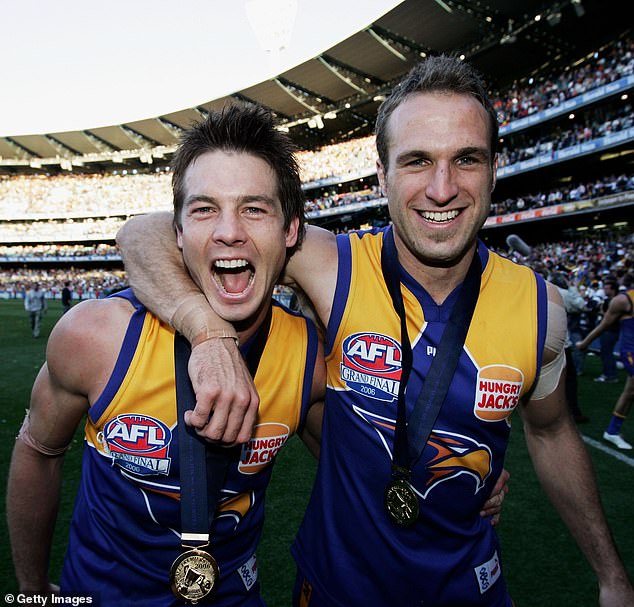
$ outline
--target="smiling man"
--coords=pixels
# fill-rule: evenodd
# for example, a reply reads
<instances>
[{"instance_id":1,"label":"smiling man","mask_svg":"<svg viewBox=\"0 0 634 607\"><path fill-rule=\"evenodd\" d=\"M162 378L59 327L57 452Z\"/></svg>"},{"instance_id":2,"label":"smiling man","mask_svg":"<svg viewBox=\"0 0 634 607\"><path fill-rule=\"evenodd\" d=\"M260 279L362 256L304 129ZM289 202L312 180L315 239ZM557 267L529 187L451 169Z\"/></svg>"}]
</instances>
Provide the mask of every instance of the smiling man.
<instances>
[{"instance_id":1,"label":"smiling man","mask_svg":"<svg viewBox=\"0 0 634 607\"><path fill-rule=\"evenodd\" d=\"M379 181L387 197L393 227L339 235L309 227L303 247L288 263L285 280L305 290L326 330L327 389L319 467L313 492L293 549L299 570L293 604L312 607L467 606L512 607L495 530L478 515L503 465L514 410L521 410L528 447L539 479L598 576L602 607L632 605L634 594L605 522L588 454L566 409L563 378L565 315L557 290L528 268L519 266L487 249L476 237L488 214L495 181L497 118L480 77L466 64L450 57L431 57L414 68L380 107L376 127ZM221 331L225 328L207 307L165 297L192 288L177 268L153 267L144 260L136 224L145 222L143 233L167 233L169 223L159 217L138 221L119 235L133 284L142 285L154 307L168 319L177 308L191 329L192 319ZM195 368L196 383L207 386L190 421L206 436L231 438L245 430L227 413L226 403L249 392L249 386L227 386L216 366ZM201 333L199 349L217 359L225 346Z\"/></svg>"},{"instance_id":2,"label":"smiling man","mask_svg":"<svg viewBox=\"0 0 634 607\"><path fill-rule=\"evenodd\" d=\"M258 107L233 107L209 117L186 133L174 160L174 214L178 246L193 280L230 324L225 341L238 340L261 400L255 415L252 441L242 446L217 448L184 429L183 416L190 415L195 402L187 400L188 345L173 329L148 312L129 289L107 299L77 304L58 323L49 340L46 362L35 381L30 409L14 449L8 489L8 520L16 574L21 592L45 595L58 589L48 581L48 561L61 486L62 457L82 419L86 418L83 464L61 583L61 593L93 597L93 604L167 606L210 599L221 607L264 605L259 592L255 551L263 526L264 496L277 452L295 431L315 450L320 429L320 405L310 406L323 396L325 378L321 349L313 323L272 302L273 287L288 257L303 236L303 197L291 142L275 128L270 115Z\"/></svg>"}]
</instances>

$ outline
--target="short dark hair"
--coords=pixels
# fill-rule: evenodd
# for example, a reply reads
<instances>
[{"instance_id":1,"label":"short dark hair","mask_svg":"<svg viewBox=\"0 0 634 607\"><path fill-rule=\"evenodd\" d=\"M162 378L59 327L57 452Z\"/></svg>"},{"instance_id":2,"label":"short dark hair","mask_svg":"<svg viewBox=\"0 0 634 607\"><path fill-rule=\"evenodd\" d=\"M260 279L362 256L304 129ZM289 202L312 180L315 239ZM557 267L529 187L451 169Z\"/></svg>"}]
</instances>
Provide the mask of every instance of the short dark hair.
<instances>
[{"instance_id":1,"label":"short dark hair","mask_svg":"<svg viewBox=\"0 0 634 607\"><path fill-rule=\"evenodd\" d=\"M293 251L300 246L304 233L304 194L301 188L298 164L295 158L296 147L288 136L276 128L271 112L255 104L235 104L227 106L220 111L213 111L203 120L195 124L183 134L179 146L172 160L172 183L175 225L182 228L181 215L185 197L184 179L187 168L199 157L207 152L220 151L248 153L267 161L276 174L279 198L281 202L284 218L284 229L288 229L293 219L299 219L298 239Z\"/></svg>"},{"instance_id":2,"label":"short dark hair","mask_svg":"<svg viewBox=\"0 0 634 607\"><path fill-rule=\"evenodd\" d=\"M396 108L411 95L419 93L432 93L439 92L473 96L483 107L489 116L490 132L491 163L496 153L499 126L496 112L486 90L485 84L481 76L472 66L457 58L445 55L429 57L417 64L393 89L391 93L381 105L378 111L375 130L377 151L380 160L385 168L388 164L388 137L387 126L389 118Z\"/></svg>"}]
</instances>

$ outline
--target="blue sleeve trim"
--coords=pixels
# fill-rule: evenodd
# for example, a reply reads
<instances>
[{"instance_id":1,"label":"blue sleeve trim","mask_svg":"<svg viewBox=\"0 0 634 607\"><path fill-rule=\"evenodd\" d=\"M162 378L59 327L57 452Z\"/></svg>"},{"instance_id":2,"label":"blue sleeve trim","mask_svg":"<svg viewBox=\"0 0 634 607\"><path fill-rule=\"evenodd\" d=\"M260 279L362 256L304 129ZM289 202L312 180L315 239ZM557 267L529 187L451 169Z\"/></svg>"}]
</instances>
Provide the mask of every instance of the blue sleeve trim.
<instances>
[{"instance_id":1,"label":"blue sleeve trim","mask_svg":"<svg viewBox=\"0 0 634 607\"><path fill-rule=\"evenodd\" d=\"M352 266L350 235L343 234L337 236L338 263L337 282L330 316L327 329L327 334L325 348L325 354L328 355L332 348L346 306L351 280L351 264Z\"/></svg>"},{"instance_id":2,"label":"blue sleeve trim","mask_svg":"<svg viewBox=\"0 0 634 607\"><path fill-rule=\"evenodd\" d=\"M537 311L538 327L537 362L535 383L540 374L543 361L543 352L545 345L547 332L548 302L547 288L545 280L535 272L535 276L537 287Z\"/></svg>"},{"instance_id":3,"label":"blue sleeve trim","mask_svg":"<svg viewBox=\"0 0 634 607\"><path fill-rule=\"evenodd\" d=\"M316 328L314 324L310 319L306 318L307 339L306 360L302 392L302 399L299 424L300 429L305 424L306 418L311 402L311 397L312 387L318 349L318 336Z\"/></svg>"}]
</instances>

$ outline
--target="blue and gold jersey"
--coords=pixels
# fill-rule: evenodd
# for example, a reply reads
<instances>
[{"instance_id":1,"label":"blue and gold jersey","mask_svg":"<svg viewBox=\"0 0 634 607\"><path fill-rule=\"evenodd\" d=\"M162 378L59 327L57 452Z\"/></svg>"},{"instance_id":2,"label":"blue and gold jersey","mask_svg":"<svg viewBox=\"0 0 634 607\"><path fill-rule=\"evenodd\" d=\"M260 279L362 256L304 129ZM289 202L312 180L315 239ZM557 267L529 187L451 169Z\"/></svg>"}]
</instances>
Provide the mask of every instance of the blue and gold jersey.
<instances>
[{"instance_id":1,"label":"blue and gold jersey","mask_svg":"<svg viewBox=\"0 0 634 607\"><path fill-rule=\"evenodd\" d=\"M169 573L172 562L181 552L179 456L174 361L174 331L147 311L129 291L117 295L129 299L135 307L114 371L98 400L90 407L86 424L82 476L72 521L69 546L61 582L62 592L94 596L99 605L180 605L170 590ZM247 444L235 448L211 531L211 552L220 565L220 582L211 604L224 606L262 604L257 596L255 550L262 531L265 493L276 454L303 422L309 402L317 347L316 331L310 322L274 303L269 334L254 381L261 400L254 436Z\"/></svg>"},{"instance_id":2,"label":"blue and gold jersey","mask_svg":"<svg viewBox=\"0 0 634 607\"><path fill-rule=\"evenodd\" d=\"M325 605L347 607L478 605L511 606L501 574L499 545L491 523L478 515L503 467L512 413L537 379L545 337L547 301L545 283L529 269L498 256L480 244L478 250L483 270L479 297L454 378L421 457L413 464L412 481L420 503L420 518L412 528L400 528L389 519L384 503L384 491L390 479L401 365L400 323L382 276L381 255L384 230L338 236L338 280L327 337L328 382L320 461L315 487L293 551L300 570ZM407 389L407 411L410 416L459 291L455 291L440 306L401 267L401 284L414 363Z\"/></svg>"}]
</instances>

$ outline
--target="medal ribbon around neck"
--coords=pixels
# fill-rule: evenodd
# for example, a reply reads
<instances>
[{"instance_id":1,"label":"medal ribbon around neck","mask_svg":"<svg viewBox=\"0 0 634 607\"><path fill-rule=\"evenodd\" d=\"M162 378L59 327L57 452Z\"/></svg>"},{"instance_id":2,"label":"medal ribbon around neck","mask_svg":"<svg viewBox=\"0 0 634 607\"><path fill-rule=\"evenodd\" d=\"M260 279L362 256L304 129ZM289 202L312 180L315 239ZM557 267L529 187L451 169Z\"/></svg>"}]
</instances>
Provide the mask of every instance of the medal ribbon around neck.
<instances>
[{"instance_id":1,"label":"medal ribbon around neck","mask_svg":"<svg viewBox=\"0 0 634 607\"><path fill-rule=\"evenodd\" d=\"M394 308L400 318L402 358L393 453L392 478L386 490L385 500L388 511L395 522L405 526L413 524L418 517L418 500L410 482L412 466L419 458L427 442L454 375L479 295L482 269L477 247L447 323L421 391L408 421L406 407L406 390L413 363L412 351L407 329L406 315L401 289L401 272L392 227L384 232L381 259L383 277L391 297Z\"/></svg>"},{"instance_id":2,"label":"medal ribbon around neck","mask_svg":"<svg viewBox=\"0 0 634 607\"><path fill-rule=\"evenodd\" d=\"M184 548L191 548L176 559L172 565L170 575L172 590L177 597L191 604L195 604L209 595L219 579L219 569L216 561L208 552L200 549L209 545L211 527L231 458L236 450L209 443L197 435L195 429L185 424L184 415L187 410L193 410L196 402L195 395L188 373L188 363L191 352L191 344L181 335L176 333L174 342L176 389L178 416L181 498L181 542ZM248 349L244 357L251 375L254 379L267 340L271 324L272 310L270 306L264 321L252 339L246 345Z\"/></svg>"}]
</instances>

